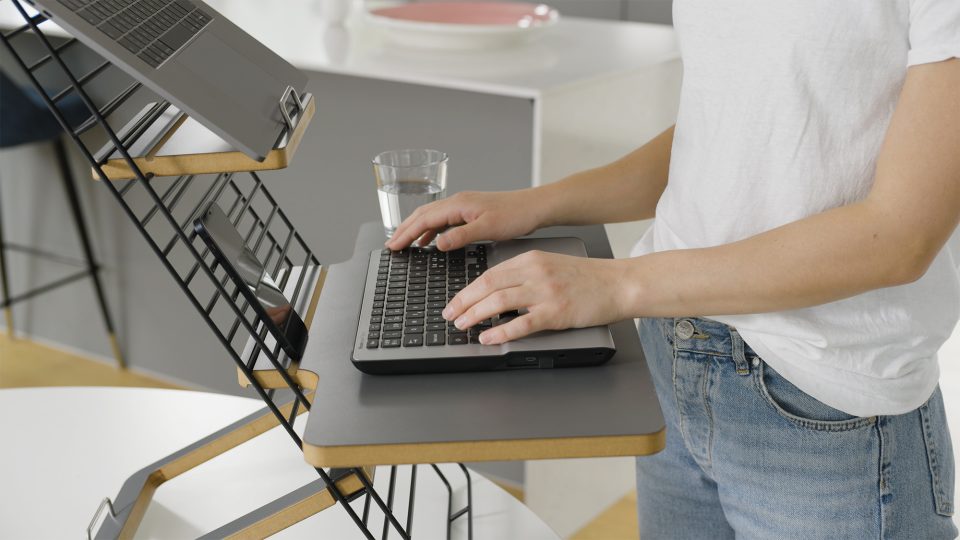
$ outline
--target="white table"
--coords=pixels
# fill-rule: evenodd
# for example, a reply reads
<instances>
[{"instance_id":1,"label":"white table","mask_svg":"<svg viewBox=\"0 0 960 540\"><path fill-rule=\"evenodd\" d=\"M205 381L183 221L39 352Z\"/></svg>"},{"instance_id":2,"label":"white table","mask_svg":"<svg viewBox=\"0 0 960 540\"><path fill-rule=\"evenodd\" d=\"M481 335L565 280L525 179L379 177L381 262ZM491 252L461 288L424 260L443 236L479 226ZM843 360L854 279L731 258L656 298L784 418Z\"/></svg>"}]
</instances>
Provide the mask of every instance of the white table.
<instances>
[{"instance_id":1,"label":"white table","mask_svg":"<svg viewBox=\"0 0 960 540\"><path fill-rule=\"evenodd\" d=\"M198 392L127 388L34 388L0 390L0 539L52 539L80 537L102 498L115 496L124 480L134 471L262 407L258 400ZM159 487L139 530L137 538L194 538L317 478L281 428L277 428ZM480 475L473 473L474 531L476 539L555 539L559 538L524 505ZM417 538L443 538L447 494L436 475L427 467L419 468L413 529ZM343 510L334 506L277 534L275 538L346 539L362 537ZM455 489L454 508L459 508L465 497L463 474L453 466L443 468ZM409 468L399 469L396 508L405 509ZM384 493L389 469L380 469L375 477L379 492ZM466 522L461 518L454 523L454 538L466 538ZM377 511L371 511L373 531L379 531ZM362 498L352 504L360 511ZM402 521L406 511L398 510Z\"/></svg>"}]
</instances>

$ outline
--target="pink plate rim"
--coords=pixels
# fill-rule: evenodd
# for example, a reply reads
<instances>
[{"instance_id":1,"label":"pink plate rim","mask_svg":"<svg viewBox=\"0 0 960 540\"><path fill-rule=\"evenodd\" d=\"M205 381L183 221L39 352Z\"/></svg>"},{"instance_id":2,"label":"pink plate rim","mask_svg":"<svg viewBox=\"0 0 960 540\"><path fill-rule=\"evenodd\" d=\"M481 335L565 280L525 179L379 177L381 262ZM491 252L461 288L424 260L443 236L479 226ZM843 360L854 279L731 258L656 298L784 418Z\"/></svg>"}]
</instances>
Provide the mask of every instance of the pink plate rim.
<instances>
[{"instance_id":1,"label":"pink plate rim","mask_svg":"<svg viewBox=\"0 0 960 540\"><path fill-rule=\"evenodd\" d=\"M369 12L373 16L401 23L444 25L466 27L532 28L552 24L559 16L558 10L547 5L522 2L460 2L436 1L434 2L421 2L374 9Z\"/></svg>"}]
</instances>

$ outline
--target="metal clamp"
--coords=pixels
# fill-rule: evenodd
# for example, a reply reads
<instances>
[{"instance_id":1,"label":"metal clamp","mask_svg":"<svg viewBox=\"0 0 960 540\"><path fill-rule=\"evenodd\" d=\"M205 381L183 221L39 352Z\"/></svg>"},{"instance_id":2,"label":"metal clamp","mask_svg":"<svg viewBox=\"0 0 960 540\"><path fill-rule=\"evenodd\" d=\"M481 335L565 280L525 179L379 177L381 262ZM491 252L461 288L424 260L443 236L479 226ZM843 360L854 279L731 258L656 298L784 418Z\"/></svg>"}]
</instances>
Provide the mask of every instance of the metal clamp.
<instances>
[{"instance_id":1,"label":"metal clamp","mask_svg":"<svg viewBox=\"0 0 960 540\"><path fill-rule=\"evenodd\" d=\"M288 128L291 132L295 129L295 125L287 110L287 103L292 96L298 113L302 113L304 109L304 106L300 96L296 89L288 85L282 95L279 102L281 114Z\"/></svg>"},{"instance_id":2,"label":"metal clamp","mask_svg":"<svg viewBox=\"0 0 960 540\"><path fill-rule=\"evenodd\" d=\"M109 497L105 497L101 502L96 511L91 521L86 530L87 534L87 540L93 540L93 534L94 528L105 508L109 511L109 517L114 519L117 517L111 500Z\"/></svg>"}]
</instances>

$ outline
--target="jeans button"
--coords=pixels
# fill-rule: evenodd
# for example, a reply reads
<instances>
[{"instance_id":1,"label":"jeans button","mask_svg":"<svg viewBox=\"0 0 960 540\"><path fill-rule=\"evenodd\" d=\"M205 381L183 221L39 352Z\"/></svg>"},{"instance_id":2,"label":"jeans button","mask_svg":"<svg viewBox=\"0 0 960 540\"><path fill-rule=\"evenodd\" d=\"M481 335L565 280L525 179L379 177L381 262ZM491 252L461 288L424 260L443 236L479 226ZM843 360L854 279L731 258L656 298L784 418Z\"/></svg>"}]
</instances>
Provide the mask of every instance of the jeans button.
<instances>
[{"instance_id":1,"label":"jeans button","mask_svg":"<svg viewBox=\"0 0 960 540\"><path fill-rule=\"evenodd\" d=\"M682 320L677 323L676 328L676 334L679 339L685 340L689 339L693 336L695 332L695 328L693 324L688 320Z\"/></svg>"}]
</instances>

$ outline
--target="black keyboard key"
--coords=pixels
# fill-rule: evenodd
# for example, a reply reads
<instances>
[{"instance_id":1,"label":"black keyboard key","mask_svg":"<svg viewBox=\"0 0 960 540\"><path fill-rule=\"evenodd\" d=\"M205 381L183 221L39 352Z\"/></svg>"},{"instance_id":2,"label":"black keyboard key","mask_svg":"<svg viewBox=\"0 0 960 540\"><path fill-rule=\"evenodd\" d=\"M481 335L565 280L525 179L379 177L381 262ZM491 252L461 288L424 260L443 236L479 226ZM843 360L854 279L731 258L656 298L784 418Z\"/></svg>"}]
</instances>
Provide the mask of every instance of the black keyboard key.
<instances>
[{"instance_id":1,"label":"black keyboard key","mask_svg":"<svg viewBox=\"0 0 960 540\"><path fill-rule=\"evenodd\" d=\"M177 50L187 42L196 32L192 30L184 25L179 24L169 30L161 36L160 40L172 49Z\"/></svg>"},{"instance_id":2,"label":"black keyboard key","mask_svg":"<svg viewBox=\"0 0 960 540\"><path fill-rule=\"evenodd\" d=\"M409 326L404 328L402 332L406 335L411 334L423 334L425 328L421 325L419 326Z\"/></svg>"},{"instance_id":3,"label":"black keyboard key","mask_svg":"<svg viewBox=\"0 0 960 540\"><path fill-rule=\"evenodd\" d=\"M423 305L426 301L425 297L412 297L407 299L408 304Z\"/></svg>"},{"instance_id":4,"label":"black keyboard key","mask_svg":"<svg viewBox=\"0 0 960 540\"><path fill-rule=\"evenodd\" d=\"M445 307L446 303L444 302L430 302L426 304L428 309L441 309L441 310Z\"/></svg>"},{"instance_id":5,"label":"black keyboard key","mask_svg":"<svg viewBox=\"0 0 960 540\"><path fill-rule=\"evenodd\" d=\"M439 316L427 316L426 319L427 324L446 324L446 321L443 317Z\"/></svg>"},{"instance_id":6,"label":"black keyboard key","mask_svg":"<svg viewBox=\"0 0 960 540\"><path fill-rule=\"evenodd\" d=\"M401 343L401 339L383 339L381 342L381 348L393 348L400 347Z\"/></svg>"},{"instance_id":7,"label":"black keyboard key","mask_svg":"<svg viewBox=\"0 0 960 540\"><path fill-rule=\"evenodd\" d=\"M466 334L453 334L447 337L447 343L450 345L460 345L469 343Z\"/></svg>"},{"instance_id":8,"label":"black keyboard key","mask_svg":"<svg viewBox=\"0 0 960 540\"><path fill-rule=\"evenodd\" d=\"M152 67L157 68L161 62L152 55L145 52L141 52L138 57Z\"/></svg>"},{"instance_id":9,"label":"black keyboard key","mask_svg":"<svg viewBox=\"0 0 960 540\"><path fill-rule=\"evenodd\" d=\"M425 314L426 313L422 310L410 310L405 313L408 318L415 319L423 318Z\"/></svg>"},{"instance_id":10,"label":"black keyboard key","mask_svg":"<svg viewBox=\"0 0 960 540\"><path fill-rule=\"evenodd\" d=\"M123 35L124 31L110 22L108 20L107 22L101 23L98 27L100 30L111 38L115 40L119 38Z\"/></svg>"},{"instance_id":11,"label":"black keyboard key","mask_svg":"<svg viewBox=\"0 0 960 540\"><path fill-rule=\"evenodd\" d=\"M400 309L389 309L385 310L383 314L386 316L388 316L403 315L404 311L402 308L398 308Z\"/></svg>"},{"instance_id":12,"label":"black keyboard key","mask_svg":"<svg viewBox=\"0 0 960 540\"><path fill-rule=\"evenodd\" d=\"M125 48L132 53L136 54L140 51L141 47L136 44L133 40L128 37L122 37L118 42Z\"/></svg>"},{"instance_id":13,"label":"black keyboard key","mask_svg":"<svg viewBox=\"0 0 960 540\"><path fill-rule=\"evenodd\" d=\"M426 323L426 331L445 331L446 327L445 323L440 322L438 323Z\"/></svg>"},{"instance_id":14,"label":"black keyboard key","mask_svg":"<svg viewBox=\"0 0 960 540\"><path fill-rule=\"evenodd\" d=\"M103 21L103 17L92 10L88 8L80 11L77 14L89 23L93 25L97 25Z\"/></svg>"},{"instance_id":15,"label":"black keyboard key","mask_svg":"<svg viewBox=\"0 0 960 540\"><path fill-rule=\"evenodd\" d=\"M386 309L401 309L405 306L403 302L389 302L385 305ZM374 308L378 307L376 304L374 304ZM379 306L379 307L383 307L384 306Z\"/></svg>"},{"instance_id":16,"label":"black keyboard key","mask_svg":"<svg viewBox=\"0 0 960 540\"><path fill-rule=\"evenodd\" d=\"M426 291L420 290L413 290L415 291L410 291L405 294L409 298L420 298L425 297L427 296Z\"/></svg>"},{"instance_id":17,"label":"black keyboard key","mask_svg":"<svg viewBox=\"0 0 960 540\"><path fill-rule=\"evenodd\" d=\"M432 294L427 297L427 301L430 302L444 302L445 304L446 296L443 294Z\"/></svg>"},{"instance_id":18,"label":"black keyboard key","mask_svg":"<svg viewBox=\"0 0 960 540\"><path fill-rule=\"evenodd\" d=\"M369 327L369 331L372 332L379 332L381 329L381 325L378 323L371 323Z\"/></svg>"},{"instance_id":19,"label":"black keyboard key","mask_svg":"<svg viewBox=\"0 0 960 540\"><path fill-rule=\"evenodd\" d=\"M377 339L369 339L368 338L366 347L369 349L375 349L379 347L379 340Z\"/></svg>"},{"instance_id":20,"label":"black keyboard key","mask_svg":"<svg viewBox=\"0 0 960 540\"><path fill-rule=\"evenodd\" d=\"M399 294L397 295L389 295L385 298L388 303L403 302L404 300L404 295Z\"/></svg>"},{"instance_id":21,"label":"black keyboard key","mask_svg":"<svg viewBox=\"0 0 960 540\"><path fill-rule=\"evenodd\" d=\"M415 335L405 335L403 339L403 343L404 347L414 347L423 345L423 336L419 334Z\"/></svg>"},{"instance_id":22,"label":"black keyboard key","mask_svg":"<svg viewBox=\"0 0 960 540\"><path fill-rule=\"evenodd\" d=\"M387 316L389 317L384 317L383 322L386 323L402 323L403 321L403 317L401 316Z\"/></svg>"},{"instance_id":23,"label":"black keyboard key","mask_svg":"<svg viewBox=\"0 0 960 540\"><path fill-rule=\"evenodd\" d=\"M369 332L367 337L368 341L370 339L379 339L380 337L380 333L378 332Z\"/></svg>"},{"instance_id":24,"label":"black keyboard key","mask_svg":"<svg viewBox=\"0 0 960 540\"><path fill-rule=\"evenodd\" d=\"M391 331L402 331L402 324L400 323L390 323L388 324L384 324L383 326L383 330L384 332Z\"/></svg>"},{"instance_id":25,"label":"black keyboard key","mask_svg":"<svg viewBox=\"0 0 960 540\"><path fill-rule=\"evenodd\" d=\"M383 332L380 336L384 339L401 339L404 333L396 331L398 332Z\"/></svg>"},{"instance_id":26,"label":"black keyboard key","mask_svg":"<svg viewBox=\"0 0 960 540\"><path fill-rule=\"evenodd\" d=\"M425 336L425 342L427 346L431 346L446 345L446 337L444 332L427 332Z\"/></svg>"},{"instance_id":27,"label":"black keyboard key","mask_svg":"<svg viewBox=\"0 0 960 540\"><path fill-rule=\"evenodd\" d=\"M376 309L371 311L371 316L374 318L378 318L382 316L383 314L383 309Z\"/></svg>"}]
</instances>

